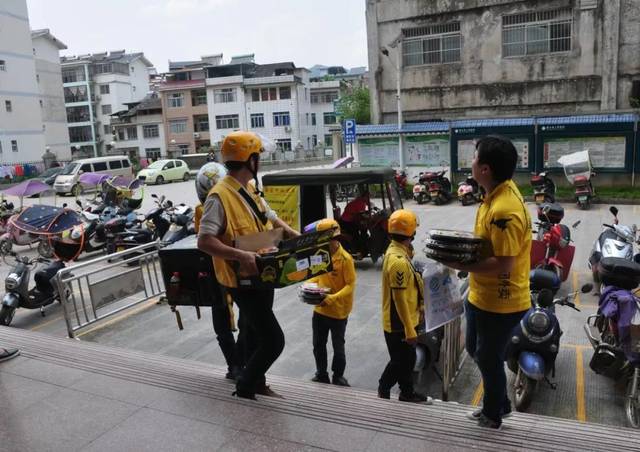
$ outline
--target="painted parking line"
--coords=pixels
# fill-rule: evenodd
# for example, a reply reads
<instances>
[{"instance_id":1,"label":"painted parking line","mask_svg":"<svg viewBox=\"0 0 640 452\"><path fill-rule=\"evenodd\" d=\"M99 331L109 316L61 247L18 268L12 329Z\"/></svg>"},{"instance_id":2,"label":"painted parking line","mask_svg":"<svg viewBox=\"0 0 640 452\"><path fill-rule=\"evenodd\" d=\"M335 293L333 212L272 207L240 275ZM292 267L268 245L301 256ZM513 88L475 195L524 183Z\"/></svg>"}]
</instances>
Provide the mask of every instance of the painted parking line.
<instances>
[{"instance_id":1,"label":"painted parking line","mask_svg":"<svg viewBox=\"0 0 640 452\"><path fill-rule=\"evenodd\" d=\"M585 390L584 375L583 352L583 348L576 348L576 419L580 422L586 422L586 411L585 404L586 406Z\"/></svg>"},{"instance_id":2,"label":"painted parking line","mask_svg":"<svg viewBox=\"0 0 640 452\"><path fill-rule=\"evenodd\" d=\"M29 329L32 331L36 331L49 325L64 319L64 315L59 315L43 323L38 324L31 328Z\"/></svg>"},{"instance_id":3,"label":"painted parking line","mask_svg":"<svg viewBox=\"0 0 640 452\"><path fill-rule=\"evenodd\" d=\"M578 284L578 277L577 272L573 271L572 273L572 277L573 291L577 293L576 294L574 301L575 305L579 307L581 305L580 294L580 293L577 288Z\"/></svg>"},{"instance_id":4,"label":"painted parking line","mask_svg":"<svg viewBox=\"0 0 640 452\"><path fill-rule=\"evenodd\" d=\"M79 338L84 335L96 331L124 320L153 306L157 303L157 299L151 299L142 305L123 314L112 319L80 333L75 335L75 338Z\"/></svg>"},{"instance_id":5,"label":"painted parking line","mask_svg":"<svg viewBox=\"0 0 640 452\"><path fill-rule=\"evenodd\" d=\"M484 394L482 381L481 379L474 393L471 403L472 406L479 406Z\"/></svg>"}]
</instances>

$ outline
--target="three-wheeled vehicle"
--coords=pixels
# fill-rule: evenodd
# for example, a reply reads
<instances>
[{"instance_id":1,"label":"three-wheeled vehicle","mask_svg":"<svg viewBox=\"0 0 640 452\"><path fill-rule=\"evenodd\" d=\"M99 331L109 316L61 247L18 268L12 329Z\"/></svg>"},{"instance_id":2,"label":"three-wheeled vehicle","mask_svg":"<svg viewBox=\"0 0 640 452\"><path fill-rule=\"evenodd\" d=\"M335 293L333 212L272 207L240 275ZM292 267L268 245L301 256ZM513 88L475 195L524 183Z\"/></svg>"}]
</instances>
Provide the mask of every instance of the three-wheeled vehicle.
<instances>
[{"instance_id":1,"label":"three-wheeled vehicle","mask_svg":"<svg viewBox=\"0 0 640 452\"><path fill-rule=\"evenodd\" d=\"M403 205L395 181L395 171L391 168L339 168L335 169L323 169L287 171L262 176L262 183L265 188L265 196L271 207L278 212L279 216L297 230L314 221L328 217L327 210L331 208L333 217L340 224L342 233L340 240L344 248L353 255L356 260L362 260L369 256L374 263L383 255L389 243L387 228L387 220L393 211L401 209ZM357 186L355 197L346 200L346 204L338 202L337 186ZM381 206L375 205L373 201L380 202ZM327 202L327 194L330 201L330 208Z\"/></svg>"}]
</instances>

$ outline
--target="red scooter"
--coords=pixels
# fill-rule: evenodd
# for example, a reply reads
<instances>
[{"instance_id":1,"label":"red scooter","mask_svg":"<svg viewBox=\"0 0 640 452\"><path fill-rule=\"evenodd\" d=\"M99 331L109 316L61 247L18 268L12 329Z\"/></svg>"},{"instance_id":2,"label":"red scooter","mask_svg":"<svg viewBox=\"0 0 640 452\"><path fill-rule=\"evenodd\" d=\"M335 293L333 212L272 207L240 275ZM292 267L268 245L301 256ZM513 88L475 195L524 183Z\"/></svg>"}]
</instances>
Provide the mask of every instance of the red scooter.
<instances>
[{"instance_id":1,"label":"red scooter","mask_svg":"<svg viewBox=\"0 0 640 452\"><path fill-rule=\"evenodd\" d=\"M400 195L406 200L410 199L411 194L407 193L406 187L407 185L407 173L404 171L396 171L395 176L395 180L398 191Z\"/></svg>"},{"instance_id":2,"label":"red scooter","mask_svg":"<svg viewBox=\"0 0 640 452\"><path fill-rule=\"evenodd\" d=\"M572 244L570 229L567 225L561 224L555 219L550 218L549 214L551 213L553 205L549 204L544 204L539 211L539 220L541 216L545 219L535 223L542 232L542 240L537 239L532 240L531 255L531 269L541 268L553 272L557 278L553 285L552 290L555 293L560 287L561 282L565 281L568 277L575 252L575 248ZM581 222L578 221L571 226L575 229Z\"/></svg>"}]
</instances>

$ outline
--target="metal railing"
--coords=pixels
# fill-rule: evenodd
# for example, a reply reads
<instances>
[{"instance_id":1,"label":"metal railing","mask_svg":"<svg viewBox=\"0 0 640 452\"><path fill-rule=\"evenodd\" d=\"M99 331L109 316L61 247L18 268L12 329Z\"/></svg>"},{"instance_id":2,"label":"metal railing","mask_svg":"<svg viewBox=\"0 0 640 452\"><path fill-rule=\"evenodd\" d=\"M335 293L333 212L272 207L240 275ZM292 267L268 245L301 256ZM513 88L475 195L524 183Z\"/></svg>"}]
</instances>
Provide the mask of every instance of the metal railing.
<instances>
[{"instance_id":1,"label":"metal railing","mask_svg":"<svg viewBox=\"0 0 640 452\"><path fill-rule=\"evenodd\" d=\"M159 242L156 241L123 251L94 259L61 269L56 276L56 282L67 326L68 336L73 339L80 331L94 324L164 293L165 289L158 259Z\"/></svg>"},{"instance_id":2,"label":"metal railing","mask_svg":"<svg viewBox=\"0 0 640 452\"><path fill-rule=\"evenodd\" d=\"M444 331L442 345L442 353L443 357L442 368L442 380L443 384L442 393L442 401L448 401L449 395L449 391L453 385L461 370L466 356L463 330L462 317L457 317L444 325ZM469 280L467 276L461 283L460 291L462 300L466 300L469 293Z\"/></svg>"}]
</instances>

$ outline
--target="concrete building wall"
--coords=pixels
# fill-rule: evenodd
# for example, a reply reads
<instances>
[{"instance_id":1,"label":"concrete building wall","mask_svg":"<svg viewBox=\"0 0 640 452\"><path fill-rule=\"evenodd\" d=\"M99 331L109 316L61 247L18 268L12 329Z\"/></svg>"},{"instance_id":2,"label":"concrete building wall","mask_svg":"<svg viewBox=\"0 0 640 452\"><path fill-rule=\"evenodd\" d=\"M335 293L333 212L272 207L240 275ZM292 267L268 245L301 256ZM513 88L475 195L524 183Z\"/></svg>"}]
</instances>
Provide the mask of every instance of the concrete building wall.
<instances>
[{"instance_id":1,"label":"concrete building wall","mask_svg":"<svg viewBox=\"0 0 640 452\"><path fill-rule=\"evenodd\" d=\"M164 127L165 146L168 151L172 151L182 145L188 145L188 153L196 153L196 145L194 135L194 124L193 119L194 115L200 115L208 113L207 105L192 106L192 91L197 90L204 89L204 82L195 84L191 84L183 89L177 88L173 89L169 86L165 86L161 91ZM186 127L184 133L175 133L171 132L171 120L186 120ZM183 107L172 107L169 101L172 94L183 94ZM199 139L203 139L207 135L202 135ZM209 120L209 126L211 131L211 120ZM172 144L172 140L175 140L175 144Z\"/></svg>"},{"instance_id":2,"label":"concrete building wall","mask_svg":"<svg viewBox=\"0 0 640 452\"><path fill-rule=\"evenodd\" d=\"M139 115L134 117L130 123L122 124L114 124L113 128L117 131L122 128L135 127L137 139L130 139L125 131L125 139L116 141L115 149L124 149L128 150L133 148L137 148L137 154L139 158L147 158L147 151L159 150L162 157L167 156L165 140L165 133L163 123L163 116L160 114L154 114L150 115ZM145 138L143 128L146 125L157 125L160 136L151 138Z\"/></svg>"},{"instance_id":3,"label":"concrete building wall","mask_svg":"<svg viewBox=\"0 0 640 452\"><path fill-rule=\"evenodd\" d=\"M48 38L40 36L33 38L37 82L40 94L40 99L45 138L45 146L56 155L59 160L71 160L71 153L63 91L60 61L59 54L60 48Z\"/></svg>"},{"instance_id":4,"label":"concrete building wall","mask_svg":"<svg viewBox=\"0 0 640 452\"><path fill-rule=\"evenodd\" d=\"M543 2L526 0L470 0L429 2L414 0L400 2L389 0L368 0L366 8L373 123L390 123L396 121L396 52L402 51L402 44L395 48L388 48L389 57L383 55L379 49L392 43L406 28L460 22L461 46L460 62L403 67L401 71L402 100L405 122L448 117L556 114L629 108L628 95L632 80L639 74L637 57L640 35L637 30L640 17L640 5L632 0L551 0ZM569 51L503 58L502 16L512 14L561 9L570 7L572 20L571 47Z\"/></svg>"},{"instance_id":5,"label":"concrete building wall","mask_svg":"<svg viewBox=\"0 0 640 452\"><path fill-rule=\"evenodd\" d=\"M0 163L15 163L40 160L45 150L45 140L41 109L39 104L40 94L36 79L36 72L26 0L3 0L0 4L0 60L4 60L4 70L0 70L0 143L2 151L0 155ZM11 103L7 109L7 102Z\"/></svg>"}]
</instances>

